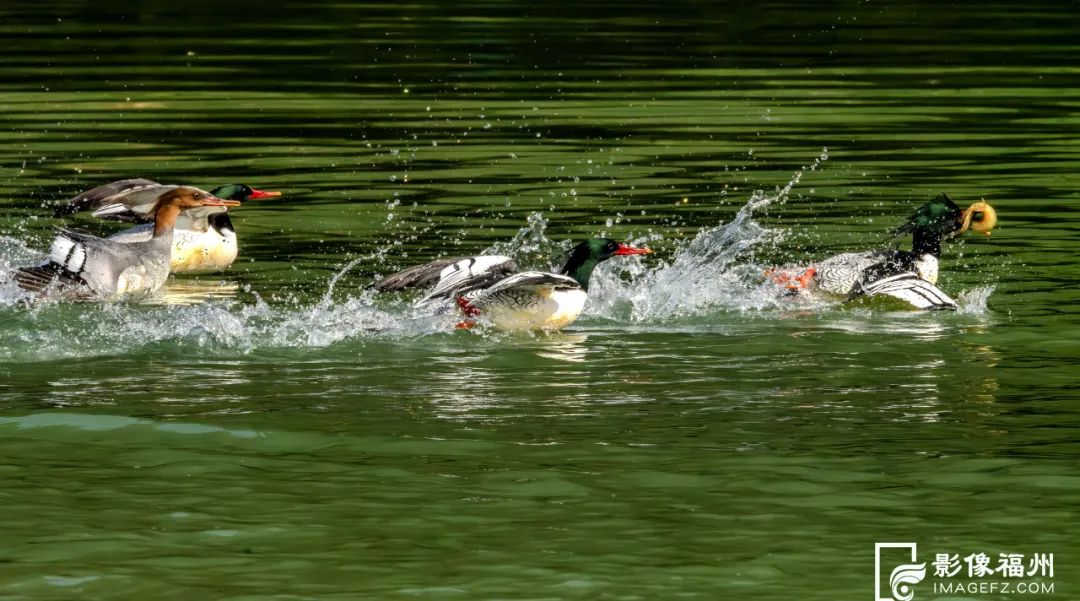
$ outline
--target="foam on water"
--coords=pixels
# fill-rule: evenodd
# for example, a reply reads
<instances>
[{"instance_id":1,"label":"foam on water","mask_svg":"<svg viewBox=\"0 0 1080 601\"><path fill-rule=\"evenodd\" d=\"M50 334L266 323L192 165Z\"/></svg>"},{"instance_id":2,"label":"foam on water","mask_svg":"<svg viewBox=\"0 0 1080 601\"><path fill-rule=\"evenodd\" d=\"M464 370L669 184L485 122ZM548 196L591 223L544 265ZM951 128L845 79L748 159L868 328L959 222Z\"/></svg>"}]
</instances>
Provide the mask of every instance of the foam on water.
<instances>
[{"instance_id":1,"label":"foam on water","mask_svg":"<svg viewBox=\"0 0 1080 601\"><path fill-rule=\"evenodd\" d=\"M313 305L306 306L290 299L274 299L270 304L255 293L254 302L244 303L234 298L239 286L232 282L202 283L197 280L171 280L163 291L147 303L67 303L51 301L35 302L11 280L11 273L20 266L39 262L43 256L14 239L0 236L0 309L12 327L0 327L0 361L47 360L124 354L146 347L164 344L226 354L246 353L257 349L323 347L344 341L375 337L409 337L452 330L452 316L423 314L403 302L378 303L372 290L337 302L331 299L335 283L357 264L372 257L362 257L348 264L328 282L326 293Z\"/></svg>"},{"instance_id":2,"label":"foam on water","mask_svg":"<svg viewBox=\"0 0 1080 601\"><path fill-rule=\"evenodd\" d=\"M406 306L383 308L377 306L370 292L336 303L299 306L294 304L272 305L257 297L255 303L245 304L233 301L210 301L195 305L137 305L118 303L67 305L57 303L40 305L23 311L18 328L0 328L0 361L45 360L123 354L145 347L168 343L181 348L190 347L226 355L251 352L258 349L324 347L345 341L369 338L404 338L451 330L453 321L449 316L420 314Z\"/></svg>"},{"instance_id":3,"label":"foam on water","mask_svg":"<svg viewBox=\"0 0 1080 601\"><path fill-rule=\"evenodd\" d=\"M203 283L198 280L172 279L156 297L144 303L67 303L47 300L39 302L16 285L10 275L20 266L41 262L43 255L12 238L0 237L0 308L11 327L0 327L0 361L47 360L123 354L165 343L181 349L188 347L224 354L248 353L257 349L323 347L344 341L375 337L402 338L452 330L453 316L419 312L406 303L382 300L369 290L337 302L332 297L334 286L354 265L373 257L361 257L349 263L328 282L325 294L313 305L304 305L291 299L273 299L268 303L255 293L254 302L244 303L235 298L239 286L230 282Z\"/></svg>"}]
</instances>

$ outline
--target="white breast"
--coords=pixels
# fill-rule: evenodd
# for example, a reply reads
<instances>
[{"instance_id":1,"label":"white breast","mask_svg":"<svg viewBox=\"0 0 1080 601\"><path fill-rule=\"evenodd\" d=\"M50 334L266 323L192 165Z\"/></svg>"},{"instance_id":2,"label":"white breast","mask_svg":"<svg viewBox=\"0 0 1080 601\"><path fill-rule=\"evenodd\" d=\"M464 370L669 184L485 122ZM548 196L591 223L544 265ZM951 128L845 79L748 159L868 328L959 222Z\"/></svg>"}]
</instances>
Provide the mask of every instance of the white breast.
<instances>
[{"instance_id":1,"label":"white breast","mask_svg":"<svg viewBox=\"0 0 1080 601\"><path fill-rule=\"evenodd\" d=\"M231 266L238 254L238 246L235 232L228 230L222 232L209 228L202 231L177 227L174 231L173 243L171 249L171 272L176 273L201 273L225 270ZM126 243L147 241L152 237L152 224L143 224L112 235L110 239Z\"/></svg>"},{"instance_id":2,"label":"white breast","mask_svg":"<svg viewBox=\"0 0 1080 601\"><path fill-rule=\"evenodd\" d=\"M175 230L172 248L171 269L173 273L194 273L220 271L230 267L238 255L238 246L235 233L230 230L220 232L210 227L207 231Z\"/></svg>"},{"instance_id":3,"label":"white breast","mask_svg":"<svg viewBox=\"0 0 1080 601\"><path fill-rule=\"evenodd\" d=\"M915 264L917 272L920 278L932 284L936 284L938 278L939 264L937 258L930 254L924 254L917 260Z\"/></svg>"},{"instance_id":4,"label":"white breast","mask_svg":"<svg viewBox=\"0 0 1080 601\"><path fill-rule=\"evenodd\" d=\"M536 290L507 290L505 299L485 305L482 317L496 327L508 331L555 331L573 323L582 313L587 296L582 289L559 290L542 289Z\"/></svg>"}]
</instances>

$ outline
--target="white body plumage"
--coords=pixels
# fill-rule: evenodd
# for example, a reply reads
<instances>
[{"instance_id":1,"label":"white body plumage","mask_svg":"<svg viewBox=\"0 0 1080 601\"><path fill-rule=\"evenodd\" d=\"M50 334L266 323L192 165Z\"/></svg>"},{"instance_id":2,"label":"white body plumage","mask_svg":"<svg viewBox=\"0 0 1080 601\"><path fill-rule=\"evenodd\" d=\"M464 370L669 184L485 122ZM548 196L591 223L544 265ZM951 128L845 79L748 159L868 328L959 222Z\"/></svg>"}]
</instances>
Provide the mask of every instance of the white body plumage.
<instances>
[{"instance_id":1,"label":"white body plumage","mask_svg":"<svg viewBox=\"0 0 1080 601\"><path fill-rule=\"evenodd\" d=\"M192 221L181 214L176 227L171 248L171 272L176 273L203 273L221 271L229 268L238 257L238 242L235 232L230 229L218 229L211 226L201 230L193 227ZM153 224L141 224L112 235L109 239L125 243L148 241L152 236Z\"/></svg>"},{"instance_id":2,"label":"white body plumage","mask_svg":"<svg viewBox=\"0 0 1080 601\"><path fill-rule=\"evenodd\" d=\"M499 329L507 331L557 331L575 322L583 311L587 296L586 292L580 288L561 289L548 287L543 288L507 290L491 300L482 304L481 318Z\"/></svg>"},{"instance_id":3,"label":"white body plumage","mask_svg":"<svg viewBox=\"0 0 1080 601\"><path fill-rule=\"evenodd\" d=\"M923 254L916 260L915 264L916 270L920 278L932 284L936 284L938 279L939 263L937 258L930 254Z\"/></svg>"},{"instance_id":4,"label":"white body plumage","mask_svg":"<svg viewBox=\"0 0 1080 601\"><path fill-rule=\"evenodd\" d=\"M129 244L110 244L109 241L61 229L50 247L49 260L83 281L91 293L98 298L114 300L147 296L163 286L169 275L168 250L171 240L171 234Z\"/></svg>"}]
</instances>

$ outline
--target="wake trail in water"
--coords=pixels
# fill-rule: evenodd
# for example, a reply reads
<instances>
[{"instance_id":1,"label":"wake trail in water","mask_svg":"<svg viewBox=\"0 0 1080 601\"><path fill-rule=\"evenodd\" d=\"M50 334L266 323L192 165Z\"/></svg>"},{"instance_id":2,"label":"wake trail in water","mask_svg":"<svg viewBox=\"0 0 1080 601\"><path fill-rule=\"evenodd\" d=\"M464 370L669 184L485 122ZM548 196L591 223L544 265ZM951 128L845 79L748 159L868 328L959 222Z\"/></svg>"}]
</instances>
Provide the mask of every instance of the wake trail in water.
<instances>
[{"instance_id":1,"label":"wake trail in water","mask_svg":"<svg viewBox=\"0 0 1080 601\"><path fill-rule=\"evenodd\" d=\"M9 277L16 268L41 261L43 254L10 237L0 237L0 311L19 314L7 327L0 327L0 361L44 360L123 354L154 345L195 349L228 355L268 349L317 348L353 341L414 338L451 332L458 317L454 311L415 307L408 298L366 290L339 300L333 299L336 287L355 266L385 259L386 250L351 260L327 281L325 290L314 303L306 305L293 299L272 298L268 302L255 293L253 303L235 299L236 283L208 286L195 280L173 280L157 301L164 304L93 303L73 305L53 302L27 304L28 297ZM708 322L716 316L752 313L769 316L797 310L817 311L837 307L833 301L785 298L763 274L771 265L760 262L759 256L775 253L785 239L786 230L766 228L754 217L772 205L783 204L807 172L816 171L827 158L825 152L774 192L755 191L729 222L703 229L687 242L678 243L670 261L659 261L633 256L608 260L595 271L584 317L620 323ZM534 213L512 239L492 245L483 253L510 255L523 267L557 271L570 249L570 241L555 241L546 236L547 221L541 213ZM993 286L983 286L959 294L960 314L985 315ZM662 235L652 234L629 242L636 244L664 241Z\"/></svg>"},{"instance_id":2,"label":"wake trail in water","mask_svg":"<svg viewBox=\"0 0 1080 601\"><path fill-rule=\"evenodd\" d=\"M16 327L0 327L0 361L45 360L125 354L141 348L164 344L181 348L194 348L220 355L244 354L258 350L326 347L348 340L410 338L438 332L452 331L453 320L436 316L417 315L408 309L378 308L368 292L327 306L320 303L310 306L272 305L257 297L255 303L245 304L233 301L210 301L195 305L136 305L121 303L104 303L75 305L51 304L35 306L23 312Z\"/></svg>"},{"instance_id":3,"label":"wake trail in water","mask_svg":"<svg viewBox=\"0 0 1080 601\"><path fill-rule=\"evenodd\" d=\"M233 283L202 283L197 280L171 279L163 291L147 303L66 303L47 300L36 302L10 278L16 268L41 261L43 255L10 238L0 238L0 310L15 318L0 321L0 361L49 360L124 354L155 345L195 348L217 354L231 355L265 349L310 348L326 347L343 341L370 338L390 339L415 337L438 332L452 331L452 317L423 314L402 303L379 303L370 289L340 301L333 301L334 286L355 266L374 257L364 256L349 262L328 281L326 290L317 302L306 307L292 299L272 299L269 303L255 293L253 303L243 303L231 297L239 288Z\"/></svg>"}]
</instances>

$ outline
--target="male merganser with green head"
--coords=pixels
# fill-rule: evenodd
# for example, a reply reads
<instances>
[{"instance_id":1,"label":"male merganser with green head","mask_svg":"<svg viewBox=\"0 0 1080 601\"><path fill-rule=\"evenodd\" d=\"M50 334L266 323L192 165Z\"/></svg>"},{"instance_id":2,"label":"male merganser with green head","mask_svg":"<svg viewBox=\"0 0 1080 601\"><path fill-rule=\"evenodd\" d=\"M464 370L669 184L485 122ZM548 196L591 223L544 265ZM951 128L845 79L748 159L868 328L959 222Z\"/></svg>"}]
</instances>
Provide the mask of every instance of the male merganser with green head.
<instances>
[{"instance_id":1,"label":"male merganser with green head","mask_svg":"<svg viewBox=\"0 0 1080 601\"><path fill-rule=\"evenodd\" d=\"M153 293L162 287L169 276L171 249L174 245L174 227L182 212L208 207L231 207L241 205L238 201L221 199L199 189L190 187L174 187L161 192L149 211L154 219L150 238L144 241L126 242L101 238L60 228L52 244L48 260L40 265L20 269L14 275L15 281L24 289L42 296L54 294L61 298L73 300L116 300L142 297Z\"/></svg>"},{"instance_id":2,"label":"male merganser with green head","mask_svg":"<svg viewBox=\"0 0 1080 601\"><path fill-rule=\"evenodd\" d=\"M376 284L376 290L393 291L435 284L434 288L416 304L423 305L442 300L454 300L468 318L459 326L470 327L480 318L504 331L556 331L574 322L583 311L591 275L598 264L615 256L650 254L650 249L631 247L606 238L594 238L581 243L573 248L567 261L559 273L532 271L519 272L516 263L508 256L488 255L459 259L441 259L394 274Z\"/></svg>"},{"instance_id":3,"label":"male merganser with green head","mask_svg":"<svg viewBox=\"0 0 1080 601\"><path fill-rule=\"evenodd\" d=\"M172 250L171 269L173 273L195 273L221 271L231 266L238 254L238 244L235 230L225 207L199 207L183 211L177 220ZM165 185L145 179L130 179L113 182L85 192L66 202L57 212L62 215L92 208L92 216L110 220L144 222L151 221L156 200L162 193L181 187L176 185ZM280 196L280 192L267 192L253 189L243 184L231 184L217 187L209 193L221 199L240 201L246 201ZM148 241L153 233L153 223L142 223L129 229L112 235L110 239L126 243Z\"/></svg>"},{"instance_id":4,"label":"male merganser with green head","mask_svg":"<svg viewBox=\"0 0 1080 601\"><path fill-rule=\"evenodd\" d=\"M911 232L913 242L911 251L888 248L858 253L844 253L830 257L814 264L799 275L773 270L768 275L795 293L815 290L843 296L850 300L860 296L888 295L920 309L957 309L957 302L936 287L943 243L971 230L989 236L997 222L996 211L985 201L976 202L963 211L947 195L943 194L918 208L906 222L892 231L892 239Z\"/></svg>"}]
</instances>

